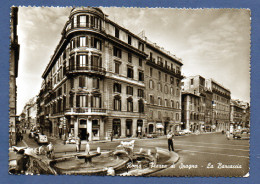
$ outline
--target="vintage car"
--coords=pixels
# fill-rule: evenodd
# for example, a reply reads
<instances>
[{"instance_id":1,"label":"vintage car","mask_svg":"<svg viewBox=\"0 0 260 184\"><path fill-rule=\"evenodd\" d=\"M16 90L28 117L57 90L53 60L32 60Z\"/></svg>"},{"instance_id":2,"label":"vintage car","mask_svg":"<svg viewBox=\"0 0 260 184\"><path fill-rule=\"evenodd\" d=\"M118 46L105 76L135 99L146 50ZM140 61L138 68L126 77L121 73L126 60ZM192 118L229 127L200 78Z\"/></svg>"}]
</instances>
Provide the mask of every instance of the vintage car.
<instances>
[{"instance_id":1,"label":"vintage car","mask_svg":"<svg viewBox=\"0 0 260 184\"><path fill-rule=\"evenodd\" d=\"M157 133L153 132L149 133L148 133L146 137L149 138L157 138L158 137Z\"/></svg>"},{"instance_id":2,"label":"vintage car","mask_svg":"<svg viewBox=\"0 0 260 184\"><path fill-rule=\"evenodd\" d=\"M191 131L187 129L185 129L182 131L186 134L191 134Z\"/></svg>"},{"instance_id":3,"label":"vintage car","mask_svg":"<svg viewBox=\"0 0 260 184\"><path fill-rule=\"evenodd\" d=\"M36 133L35 137L35 141L39 144L48 144L48 139L46 135L40 133Z\"/></svg>"},{"instance_id":4,"label":"vintage car","mask_svg":"<svg viewBox=\"0 0 260 184\"><path fill-rule=\"evenodd\" d=\"M175 131L174 134L175 136L179 136L187 134L183 131L185 130L181 130L179 131Z\"/></svg>"},{"instance_id":5,"label":"vintage car","mask_svg":"<svg viewBox=\"0 0 260 184\"><path fill-rule=\"evenodd\" d=\"M234 131L233 134L233 138L236 139L249 139L250 135L250 130L248 129L238 129Z\"/></svg>"}]
</instances>

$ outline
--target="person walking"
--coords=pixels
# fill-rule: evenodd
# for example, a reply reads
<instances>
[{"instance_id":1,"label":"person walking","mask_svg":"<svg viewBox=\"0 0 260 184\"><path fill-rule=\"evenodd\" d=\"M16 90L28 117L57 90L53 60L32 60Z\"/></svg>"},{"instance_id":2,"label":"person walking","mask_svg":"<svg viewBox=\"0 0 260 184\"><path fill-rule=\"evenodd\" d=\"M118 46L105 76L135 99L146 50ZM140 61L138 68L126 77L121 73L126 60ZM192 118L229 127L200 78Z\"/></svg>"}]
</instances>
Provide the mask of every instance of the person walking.
<instances>
[{"instance_id":1,"label":"person walking","mask_svg":"<svg viewBox=\"0 0 260 184\"><path fill-rule=\"evenodd\" d=\"M229 141L230 138L230 131L228 129L226 132L226 136Z\"/></svg>"},{"instance_id":2,"label":"person walking","mask_svg":"<svg viewBox=\"0 0 260 184\"><path fill-rule=\"evenodd\" d=\"M81 144L81 139L78 137L77 136L76 143L76 152L80 152Z\"/></svg>"},{"instance_id":3,"label":"person walking","mask_svg":"<svg viewBox=\"0 0 260 184\"><path fill-rule=\"evenodd\" d=\"M111 141L112 143L113 139L113 130L110 135Z\"/></svg>"},{"instance_id":4,"label":"person walking","mask_svg":"<svg viewBox=\"0 0 260 184\"><path fill-rule=\"evenodd\" d=\"M173 142L173 134L171 130L170 130L167 135L168 143L168 147L169 151L174 151Z\"/></svg>"},{"instance_id":5,"label":"person walking","mask_svg":"<svg viewBox=\"0 0 260 184\"><path fill-rule=\"evenodd\" d=\"M54 147L51 141L49 145L47 145L47 153L46 151L47 155L48 158L53 158L54 154L53 156L54 151Z\"/></svg>"}]
</instances>

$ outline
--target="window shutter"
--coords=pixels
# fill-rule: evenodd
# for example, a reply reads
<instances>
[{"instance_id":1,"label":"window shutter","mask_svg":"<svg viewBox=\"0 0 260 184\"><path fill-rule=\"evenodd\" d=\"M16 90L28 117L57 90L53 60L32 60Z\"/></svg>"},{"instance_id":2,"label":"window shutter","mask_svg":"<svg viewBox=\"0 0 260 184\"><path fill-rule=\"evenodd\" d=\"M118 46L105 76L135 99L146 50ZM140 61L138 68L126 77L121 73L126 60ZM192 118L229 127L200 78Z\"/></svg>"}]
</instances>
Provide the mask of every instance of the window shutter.
<instances>
[{"instance_id":1,"label":"window shutter","mask_svg":"<svg viewBox=\"0 0 260 184\"><path fill-rule=\"evenodd\" d=\"M86 99L85 102L86 102L85 107L88 107L88 95L86 95L85 98Z\"/></svg>"},{"instance_id":2,"label":"window shutter","mask_svg":"<svg viewBox=\"0 0 260 184\"><path fill-rule=\"evenodd\" d=\"M93 96L91 96L91 107L93 107Z\"/></svg>"},{"instance_id":3,"label":"window shutter","mask_svg":"<svg viewBox=\"0 0 260 184\"><path fill-rule=\"evenodd\" d=\"M74 28L74 18L72 16L71 23L71 28Z\"/></svg>"},{"instance_id":4,"label":"window shutter","mask_svg":"<svg viewBox=\"0 0 260 184\"><path fill-rule=\"evenodd\" d=\"M76 97L76 107L80 107L80 96L78 94Z\"/></svg>"},{"instance_id":5,"label":"window shutter","mask_svg":"<svg viewBox=\"0 0 260 184\"><path fill-rule=\"evenodd\" d=\"M87 15L86 18L86 24L88 28L89 26L89 15Z\"/></svg>"},{"instance_id":6,"label":"window shutter","mask_svg":"<svg viewBox=\"0 0 260 184\"><path fill-rule=\"evenodd\" d=\"M88 37L87 35L85 41L87 42L85 44L87 48L88 46Z\"/></svg>"},{"instance_id":7,"label":"window shutter","mask_svg":"<svg viewBox=\"0 0 260 184\"><path fill-rule=\"evenodd\" d=\"M77 43L76 47L80 47L80 37L77 37L76 39Z\"/></svg>"},{"instance_id":8,"label":"window shutter","mask_svg":"<svg viewBox=\"0 0 260 184\"><path fill-rule=\"evenodd\" d=\"M77 16L77 27L80 27L80 16Z\"/></svg>"},{"instance_id":9,"label":"window shutter","mask_svg":"<svg viewBox=\"0 0 260 184\"><path fill-rule=\"evenodd\" d=\"M99 100L99 108L102 108L102 99L100 95Z\"/></svg>"},{"instance_id":10,"label":"window shutter","mask_svg":"<svg viewBox=\"0 0 260 184\"><path fill-rule=\"evenodd\" d=\"M91 37L91 48L94 48L94 37Z\"/></svg>"},{"instance_id":11,"label":"window shutter","mask_svg":"<svg viewBox=\"0 0 260 184\"><path fill-rule=\"evenodd\" d=\"M76 65L79 66L80 66L80 55L77 55L76 58Z\"/></svg>"}]
</instances>

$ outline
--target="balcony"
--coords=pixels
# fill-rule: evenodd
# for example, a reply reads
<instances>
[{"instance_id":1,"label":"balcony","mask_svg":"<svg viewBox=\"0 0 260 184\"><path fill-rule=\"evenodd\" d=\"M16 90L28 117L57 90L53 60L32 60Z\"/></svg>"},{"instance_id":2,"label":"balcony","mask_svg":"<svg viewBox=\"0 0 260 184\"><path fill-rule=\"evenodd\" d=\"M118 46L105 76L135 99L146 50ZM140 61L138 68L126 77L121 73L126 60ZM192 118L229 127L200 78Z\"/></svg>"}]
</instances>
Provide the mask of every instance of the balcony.
<instances>
[{"instance_id":1,"label":"balcony","mask_svg":"<svg viewBox=\"0 0 260 184\"><path fill-rule=\"evenodd\" d=\"M106 73L106 72L105 68L98 66L90 66L92 65L79 66L77 65L73 66L74 65L66 67L66 75L77 73L90 73L100 75L105 75Z\"/></svg>"},{"instance_id":2,"label":"balcony","mask_svg":"<svg viewBox=\"0 0 260 184\"><path fill-rule=\"evenodd\" d=\"M107 110L102 108L96 108L80 107L74 107L76 108L71 108L66 110L65 115L107 115Z\"/></svg>"},{"instance_id":3,"label":"balcony","mask_svg":"<svg viewBox=\"0 0 260 184\"><path fill-rule=\"evenodd\" d=\"M161 62L157 62L156 64L155 58L149 58L147 64L154 67L159 69L165 72L178 78L182 79L184 77L181 75L181 71L177 70L175 70L175 69L168 66L163 66L165 65Z\"/></svg>"}]
</instances>

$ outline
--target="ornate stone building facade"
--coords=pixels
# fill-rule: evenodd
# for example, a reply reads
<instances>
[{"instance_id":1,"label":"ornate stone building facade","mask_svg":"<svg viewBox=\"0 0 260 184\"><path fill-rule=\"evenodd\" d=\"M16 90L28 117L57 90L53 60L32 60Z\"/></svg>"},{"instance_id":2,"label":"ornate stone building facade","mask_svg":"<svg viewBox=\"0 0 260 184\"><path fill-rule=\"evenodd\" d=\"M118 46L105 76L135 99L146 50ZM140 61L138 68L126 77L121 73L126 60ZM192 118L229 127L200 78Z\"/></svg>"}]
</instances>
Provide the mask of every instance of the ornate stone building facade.
<instances>
[{"instance_id":1,"label":"ornate stone building facade","mask_svg":"<svg viewBox=\"0 0 260 184\"><path fill-rule=\"evenodd\" d=\"M106 139L112 134L116 137L134 137L138 135L143 135L148 132L147 113L159 107L163 109L161 117L156 119L161 122L168 122L161 127L164 131L175 123L173 121L180 122L180 111L181 103L180 96L181 62L164 52L157 46L150 44L147 40L136 35L112 21L98 8L88 8L73 8L71 12L62 32L62 37L51 59L42 76L43 80L42 87L38 96L38 116L41 126L53 136L64 135L72 133L84 140L89 134L89 140L95 140ZM165 104L155 106L150 99L150 95L158 96L157 86L160 80L166 80L161 84L164 91L164 95L160 89L160 95ZM148 122L154 125L149 131L155 131L156 121L151 117ZM154 79L153 84L153 91L149 87L151 79ZM159 80L157 75L160 70L161 74L161 79ZM153 70L154 76L150 76L150 70ZM170 105L174 98L173 106ZM153 58L157 56L157 61ZM172 93L177 94L172 97ZM151 57L151 53L155 54Z\"/></svg>"}]
</instances>

